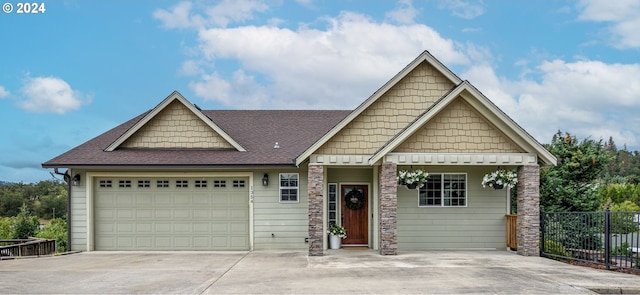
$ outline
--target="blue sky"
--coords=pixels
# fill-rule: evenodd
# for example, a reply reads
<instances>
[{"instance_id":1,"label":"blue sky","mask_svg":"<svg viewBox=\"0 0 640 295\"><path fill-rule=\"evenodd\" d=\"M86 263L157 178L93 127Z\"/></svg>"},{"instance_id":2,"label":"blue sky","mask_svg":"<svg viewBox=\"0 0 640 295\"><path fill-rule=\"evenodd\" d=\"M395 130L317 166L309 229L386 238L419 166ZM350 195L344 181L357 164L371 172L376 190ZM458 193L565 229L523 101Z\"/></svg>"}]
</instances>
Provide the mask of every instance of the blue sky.
<instances>
[{"instance_id":1,"label":"blue sky","mask_svg":"<svg viewBox=\"0 0 640 295\"><path fill-rule=\"evenodd\" d=\"M0 180L15 182L34 182L50 178L49 170L41 168L40 164L154 107L175 89L203 109L353 109L426 49L462 78L471 82L541 143L548 143L557 130L567 131L581 138L606 139L611 135L620 148L626 145L629 150L640 150L640 32L640 0L592 1L314 1L44 1L45 13L17 14L17 2L9 0L14 10L0 14L0 33L3 39L0 60Z\"/></svg>"}]
</instances>

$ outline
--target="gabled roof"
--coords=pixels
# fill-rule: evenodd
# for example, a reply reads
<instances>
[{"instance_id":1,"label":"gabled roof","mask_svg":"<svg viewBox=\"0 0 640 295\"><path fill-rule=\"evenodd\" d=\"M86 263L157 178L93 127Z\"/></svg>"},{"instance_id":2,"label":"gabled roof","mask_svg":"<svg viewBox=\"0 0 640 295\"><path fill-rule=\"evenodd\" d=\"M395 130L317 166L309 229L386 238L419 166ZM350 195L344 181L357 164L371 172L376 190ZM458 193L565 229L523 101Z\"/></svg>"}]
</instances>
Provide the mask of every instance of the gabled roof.
<instances>
[{"instance_id":1,"label":"gabled roof","mask_svg":"<svg viewBox=\"0 0 640 295\"><path fill-rule=\"evenodd\" d=\"M417 67L424 62L427 62L431 65L445 77L456 85L462 82L462 80L427 51L424 51L416 58L360 105L343 120L331 130L299 156L296 160L296 165L299 165L307 159L317 150L334 136L376 101Z\"/></svg>"},{"instance_id":2,"label":"gabled roof","mask_svg":"<svg viewBox=\"0 0 640 295\"><path fill-rule=\"evenodd\" d=\"M106 148L149 115L150 111L142 114L76 147L42 164L43 168L70 167L137 167L141 168L166 167L182 168L193 167L215 168L226 167L294 166L295 158L347 115L351 111L343 110L202 110L203 114L231 137L245 148L245 152L232 149L223 150L217 149L169 149L147 148L120 148L106 152ZM279 149L273 148L278 141Z\"/></svg>"},{"instance_id":3,"label":"gabled roof","mask_svg":"<svg viewBox=\"0 0 640 295\"><path fill-rule=\"evenodd\" d=\"M505 134L519 146L528 152L536 153L545 164L552 165L557 165L557 159L546 149L521 127L516 123L471 84L467 81L463 81L427 110L411 124L399 133L369 159L369 164L372 165L378 161L387 154L391 152L420 129L458 97L460 97L464 99L498 129Z\"/></svg>"},{"instance_id":4,"label":"gabled roof","mask_svg":"<svg viewBox=\"0 0 640 295\"><path fill-rule=\"evenodd\" d=\"M140 120L134 124L131 128L124 133L105 149L107 151L114 151L149 122L174 101L178 101L179 102L219 135L238 151L247 151L221 128L214 123L211 119L207 117L194 105L187 101L179 92L175 91L172 93Z\"/></svg>"}]
</instances>

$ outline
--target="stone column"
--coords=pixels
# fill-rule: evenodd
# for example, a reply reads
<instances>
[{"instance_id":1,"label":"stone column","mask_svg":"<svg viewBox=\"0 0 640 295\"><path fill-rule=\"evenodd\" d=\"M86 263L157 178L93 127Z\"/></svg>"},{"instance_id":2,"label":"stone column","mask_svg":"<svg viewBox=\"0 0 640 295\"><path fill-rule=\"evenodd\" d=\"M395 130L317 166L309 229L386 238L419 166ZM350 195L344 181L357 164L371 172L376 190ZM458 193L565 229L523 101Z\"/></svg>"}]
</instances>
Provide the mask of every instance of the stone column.
<instances>
[{"instance_id":1,"label":"stone column","mask_svg":"<svg viewBox=\"0 0 640 295\"><path fill-rule=\"evenodd\" d=\"M323 241L324 234L323 217L323 202L324 170L324 166L316 164L309 164L308 169L308 210L308 214L309 254L311 256L322 256L324 252Z\"/></svg>"},{"instance_id":2,"label":"stone column","mask_svg":"<svg viewBox=\"0 0 640 295\"><path fill-rule=\"evenodd\" d=\"M397 164L393 163L383 163L381 167L380 178L380 208L379 212L380 232L379 231L380 238L379 251L381 255L397 255L397 170Z\"/></svg>"},{"instance_id":3,"label":"stone column","mask_svg":"<svg viewBox=\"0 0 640 295\"><path fill-rule=\"evenodd\" d=\"M539 243L540 235L540 211L539 188L540 184L539 173L539 165L527 165L518 167L517 202L517 244L517 254L525 256L540 256L540 250Z\"/></svg>"}]
</instances>

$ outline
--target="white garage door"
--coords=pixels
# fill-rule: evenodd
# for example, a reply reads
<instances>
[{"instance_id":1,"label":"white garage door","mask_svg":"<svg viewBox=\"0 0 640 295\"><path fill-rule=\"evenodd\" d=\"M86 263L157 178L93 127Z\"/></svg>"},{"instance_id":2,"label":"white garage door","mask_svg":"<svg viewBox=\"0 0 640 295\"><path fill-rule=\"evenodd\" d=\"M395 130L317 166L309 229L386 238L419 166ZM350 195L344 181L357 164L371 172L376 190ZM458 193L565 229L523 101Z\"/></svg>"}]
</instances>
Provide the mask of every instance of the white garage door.
<instances>
[{"instance_id":1,"label":"white garage door","mask_svg":"<svg viewBox=\"0 0 640 295\"><path fill-rule=\"evenodd\" d=\"M96 178L94 184L95 250L249 250L249 188L248 179L243 178Z\"/></svg>"}]
</instances>

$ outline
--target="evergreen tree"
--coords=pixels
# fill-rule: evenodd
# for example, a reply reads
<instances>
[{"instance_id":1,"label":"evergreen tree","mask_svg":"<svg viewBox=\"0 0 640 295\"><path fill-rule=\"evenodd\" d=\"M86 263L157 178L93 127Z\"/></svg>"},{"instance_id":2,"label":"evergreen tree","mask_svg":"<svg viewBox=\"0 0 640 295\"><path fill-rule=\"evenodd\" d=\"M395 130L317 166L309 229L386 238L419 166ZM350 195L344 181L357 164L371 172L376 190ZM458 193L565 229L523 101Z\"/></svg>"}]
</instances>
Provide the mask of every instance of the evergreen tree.
<instances>
[{"instance_id":1,"label":"evergreen tree","mask_svg":"<svg viewBox=\"0 0 640 295\"><path fill-rule=\"evenodd\" d=\"M598 141L587 139L579 142L577 138L568 133L563 134L559 130L553 137L552 143L547 145L547 149L558 158L558 165L541 168L540 181L540 187L541 209L545 211L596 211L602 202L599 198L598 189L599 182L597 181L612 158L603 145L602 140Z\"/></svg>"}]
</instances>

